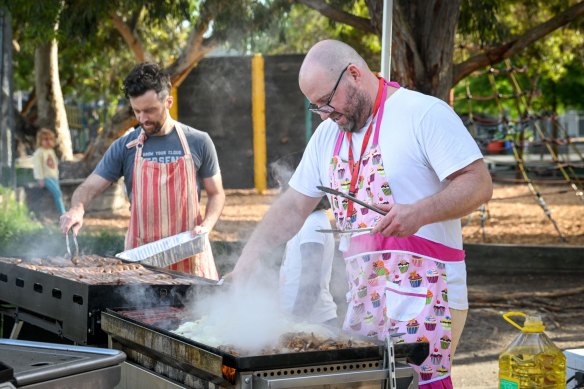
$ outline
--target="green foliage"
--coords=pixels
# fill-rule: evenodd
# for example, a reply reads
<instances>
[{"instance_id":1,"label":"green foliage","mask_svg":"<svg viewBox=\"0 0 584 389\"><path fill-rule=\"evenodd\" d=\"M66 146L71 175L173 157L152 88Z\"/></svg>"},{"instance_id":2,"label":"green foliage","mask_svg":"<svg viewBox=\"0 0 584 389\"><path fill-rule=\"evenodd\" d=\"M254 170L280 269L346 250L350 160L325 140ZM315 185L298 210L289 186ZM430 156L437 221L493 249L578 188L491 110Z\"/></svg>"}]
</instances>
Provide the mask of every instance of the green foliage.
<instances>
[{"instance_id":1,"label":"green foliage","mask_svg":"<svg viewBox=\"0 0 584 389\"><path fill-rule=\"evenodd\" d=\"M251 30L237 40L230 40L226 43L226 47L236 48L248 53L254 53L258 52L267 55L290 54L306 53L314 43L324 39L339 39L359 49L361 54L373 69L378 69L380 61L381 43L376 35L364 32L346 24L336 22L321 15L318 11L300 4L277 1L272 1L267 9L273 17L260 29ZM328 3L351 14L367 18L368 12L365 0L336 0Z\"/></svg>"},{"instance_id":2,"label":"green foliage","mask_svg":"<svg viewBox=\"0 0 584 389\"><path fill-rule=\"evenodd\" d=\"M122 78L136 62L134 56L112 24L111 15L115 11L139 38L153 60L167 66L179 56L189 33L203 12L217 12L205 37L247 54L257 52L272 54L304 53L317 41L328 38L340 39L356 47L373 70L379 69L381 42L377 36L331 20L297 1L283 0L167 0L163 1L131 0L98 1L90 0L0 0L12 13L15 40L21 48L14 55L15 86L17 90L31 90L34 83L34 50L36 45L55 36L59 39L59 62L62 88L67 100L76 103L102 101L107 112L113 112L121 99L120 87ZM488 47L494 47L549 19L579 0L461 0L461 10L456 39L455 62L460 62ZM528 48L513 60L516 65L529 68L525 88L542 87L543 99L534 100L534 107L563 107L579 105L578 99L569 94L568 89L577 92L579 88L564 87L562 80L569 80L568 71L575 71L579 62L584 62L584 40L581 20L551 34ZM376 0L327 0L327 4L344 12L366 18L370 16L367 4ZM484 83L472 80L471 89L480 91ZM456 87L457 95L466 88L464 84ZM487 103L487 110L498 111L497 107ZM53 30L57 20L59 24L58 34Z\"/></svg>"},{"instance_id":3,"label":"green foliage","mask_svg":"<svg viewBox=\"0 0 584 389\"><path fill-rule=\"evenodd\" d=\"M84 254L92 254L112 257L116 254L124 250L124 235L119 233L114 233L104 230L96 233L86 234L81 234L78 241L80 248Z\"/></svg>"},{"instance_id":4,"label":"green foliage","mask_svg":"<svg viewBox=\"0 0 584 389\"><path fill-rule=\"evenodd\" d=\"M11 189L0 186L0 248L5 247L18 239L22 234L32 232L39 232L43 227L32 219L26 205L16 201L14 193Z\"/></svg>"},{"instance_id":5,"label":"green foliage","mask_svg":"<svg viewBox=\"0 0 584 389\"><path fill-rule=\"evenodd\" d=\"M584 99L581 98L584 96L584 66L580 60L574 58L573 62L566 65L565 70L566 70L560 78L556 80L549 78L543 79L541 83L541 103L538 110L545 110L557 112L561 112L568 109L572 109L580 111L584 111Z\"/></svg>"},{"instance_id":6,"label":"green foliage","mask_svg":"<svg viewBox=\"0 0 584 389\"><path fill-rule=\"evenodd\" d=\"M57 226L43 226L40 222L36 221L25 205L16 201L14 193L11 189L0 186L0 256L9 256L13 257L24 256L38 256L64 255L66 251L65 237ZM108 256L112 256L124 249L124 238L122 234L105 231L80 234L78 241L81 253Z\"/></svg>"},{"instance_id":7,"label":"green foliage","mask_svg":"<svg viewBox=\"0 0 584 389\"><path fill-rule=\"evenodd\" d=\"M9 240L0 245L0 256L20 257L49 256L63 256L67 253L65 237L59 229L55 226L41 227L33 230L21 230L11 236ZM124 236L120 234L107 231L94 232L85 234L83 230L78 239L80 254L97 255L113 257L115 254L124 250ZM70 241L70 246L72 250L74 246L72 241Z\"/></svg>"},{"instance_id":8,"label":"green foliage","mask_svg":"<svg viewBox=\"0 0 584 389\"><path fill-rule=\"evenodd\" d=\"M496 90L492 86L485 71L469 77L454 88L454 107L457 112L478 112L498 117L504 112L507 117L517 119L520 115L519 110L525 113L526 107L529 112L553 112L562 113L569 109L584 110L584 102L581 97L584 93L584 67L577 57L571 62L562 66L563 71L554 78L537 73L537 68L531 67L531 61L521 64L519 60L526 58L518 58L514 66L525 71L512 73L519 84L521 92L533 95L517 99L510 79L507 75L501 74L495 76ZM504 98L500 100L502 108L498 106L495 99L484 101L481 97L494 96L498 91ZM466 97L467 89L477 100L469 101ZM502 70L506 68L502 65L497 65L495 69Z\"/></svg>"},{"instance_id":9,"label":"green foliage","mask_svg":"<svg viewBox=\"0 0 584 389\"><path fill-rule=\"evenodd\" d=\"M458 30L459 34L467 39L471 42L479 42L480 48L504 40L509 34L509 29L500 20L498 14L500 7L501 0L462 0L458 26Z\"/></svg>"},{"instance_id":10,"label":"green foliage","mask_svg":"<svg viewBox=\"0 0 584 389\"><path fill-rule=\"evenodd\" d=\"M573 22L530 45L512 59L514 66L526 69L525 73L515 74L522 90L535 93L529 107L531 112L552 111L561 113L568 108L581 109L582 65L584 58L584 36L581 22ZM486 47L493 47L501 44L548 20L568 7L577 3L577 0L517 0L513 1L491 0L463 0L457 38L457 48L454 59L458 62L476 54ZM465 96L467 84L474 96L487 96L495 93L484 73L485 69L455 86L455 96L460 97ZM500 110L493 99L489 101L472 102L474 111L499 116ZM497 85L501 94L514 94L509 81L505 76L497 76ZM511 117L517 118L518 114L515 99L503 100L503 109ZM468 101L460 99L455 102L455 108L459 112L468 112ZM502 69L504 65L498 64L497 68Z\"/></svg>"},{"instance_id":11,"label":"green foliage","mask_svg":"<svg viewBox=\"0 0 584 389\"><path fill-rule=\"evenodd\" d=\"M57 31L55 28L59 21L63 5L62 1L58 0L28 1L0 0L0 6L5 7L11 14L14 21L19 21L13 24L15 34L21 34L23 38L35 45L39 43L44 43L50 41L57 36Z\"/></svg>"},{"instance_id":12,"label":"green foliage","mask_svg":"<svg viewBox=\"0 0 584 389\"><path fill-rule=\"evenodd\" d=\"M60 21L60 29L68 38L77 41L84 41L90 39L97 33L102 22L108 18L111 12L119 12L127 17L130 28L135 28L140 24L154 28L167 28L166 22L168 19L177 20L188 20L191 16L194 6L190 0L167 0L163 1L137 0L100 1L90 0L66 0L63 9L63 15L69 17L62 17Z\"/></svg>"}]
</instances>

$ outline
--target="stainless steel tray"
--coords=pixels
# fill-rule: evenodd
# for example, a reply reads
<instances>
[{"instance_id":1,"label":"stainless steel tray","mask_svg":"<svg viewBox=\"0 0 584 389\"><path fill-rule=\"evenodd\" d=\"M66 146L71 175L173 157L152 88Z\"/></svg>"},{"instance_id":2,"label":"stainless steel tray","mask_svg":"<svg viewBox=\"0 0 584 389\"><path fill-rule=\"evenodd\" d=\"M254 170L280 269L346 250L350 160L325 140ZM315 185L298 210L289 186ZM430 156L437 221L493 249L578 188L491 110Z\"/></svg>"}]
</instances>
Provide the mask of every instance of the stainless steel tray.
<instances>
[{"instance_id":1,"label":"stainless steel tray","mask_svg":"<svg viewBox=\"0 0 584 389\"><path fill-rule=\"evenodd\" d=\"M127 261L160 267L166 267L205 250L207 242L207 233L192 236L191 231L188 231L175 235L128 250L119 253L114 256Z\"/></svg>"},{"instance_id":2,"label":"stainless steel tray","mask_svg":"<svg viewBox=\"0 0 584 389\"><path fill-rule=\"evenodd\" d=\"M127 357L122 351L98 348L45 343L28 341L5 339L0 339L0 357L5 364L13 368L14 383L19 387L30 385L36 388L100 388L112 388L120 381L121 371L121 364Z\"/></svg>"}]
</instances>

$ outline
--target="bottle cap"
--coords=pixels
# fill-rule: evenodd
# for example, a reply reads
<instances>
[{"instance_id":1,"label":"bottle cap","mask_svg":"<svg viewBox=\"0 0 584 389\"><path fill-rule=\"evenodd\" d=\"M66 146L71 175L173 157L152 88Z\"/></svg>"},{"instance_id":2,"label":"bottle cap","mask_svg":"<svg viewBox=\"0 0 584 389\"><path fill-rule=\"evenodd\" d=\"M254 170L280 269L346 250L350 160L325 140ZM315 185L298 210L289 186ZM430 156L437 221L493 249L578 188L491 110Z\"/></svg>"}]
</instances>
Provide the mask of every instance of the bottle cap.
<instances>
[{"instance_id":1,"label":"bottle cap","mask_svg":"<svg viewBox=\"0 0 584 389\"><path fill-rule=\"evenodd\" d=\"M509 312L505 314L504 313L503 318L508 322L523 332L529 333L533 333L542 332L546 329L539 315L533 315L529 316L522 312ZM522 327L510 318L510 316L518 316L525 317L524 327Z\"/></svg>"},{"instance_id":2,"label":"bottle cap","mask_svg":"<svg viewBox=\"0 0 584 389\"><path fill-rule=\"evenodd\" d=\"M545 330L545 326L544 326L540 315L531 315L533 316L528 315L525 320L523 329L521 330L524 332L542 332Z\"/></svg>"}]
</instances>

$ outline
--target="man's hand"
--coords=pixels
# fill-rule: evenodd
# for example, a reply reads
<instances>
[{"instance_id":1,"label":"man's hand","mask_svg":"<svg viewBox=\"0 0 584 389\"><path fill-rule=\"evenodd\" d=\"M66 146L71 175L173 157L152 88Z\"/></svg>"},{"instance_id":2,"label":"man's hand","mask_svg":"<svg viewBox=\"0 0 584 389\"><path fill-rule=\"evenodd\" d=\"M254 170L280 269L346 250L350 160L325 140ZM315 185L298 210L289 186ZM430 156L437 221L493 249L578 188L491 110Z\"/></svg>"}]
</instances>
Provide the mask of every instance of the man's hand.
<instances>
[{"instance_id":1,"label":"man's hand","mask_svg":"<svg viewBox=\"0 0 584 389\"><path fill-rule=\"evenodd\" d=\"M198 225L191 231L192 233L193 238L194 236L202 234L210 232L208 231L210 230L206 227L202 225Z\"/></svg>"},{"instance_id":2,"label":"man's hand","mask_svg":"<svg viewBox=\"0 0 584 389\"><path fill-rule=\"evenodd\" d=\"M375 226L371 232L373 234L379 233L384 236L392 236L404 238L412 235L418 231L423 226L423 222L417 213L415 204L376 204L377 207L388 212Z\"/></svg>"},{"instance_id":3,"label":"man's hand","mask_svg":"<svg viewBox=\"0 0 584 389\"><path fill-rule=\"evenodd\" d=\"M241 257L236 262L232 271L224 275L224 278L232 282L240 282L250 278L258 269L259 264L259 260L250 260L247 258L239 256Z\"/></svg>"},{"instance_id":4,"label":"man's hand","mask_svg":"<svg viewBox=\"0 0 584 389\"><path fill-rule=\"evenodd\" d=\"M83 224L84 211L83 207L76 207L72 208L60 217L60 227L61 231L66 235L72 227L74 235L77 235Z\"/></svg>"},{"instance_id":5,"label":"man's hand","mask_svg":"<svg viewBox=\"0 0 584 389\"><path fill-rule=\"evenodd\" d=\"M37 180L37 181L40 188L44 188L45 186L45 181L44 179L41 179Z\"/></svg>"}]
</instances>

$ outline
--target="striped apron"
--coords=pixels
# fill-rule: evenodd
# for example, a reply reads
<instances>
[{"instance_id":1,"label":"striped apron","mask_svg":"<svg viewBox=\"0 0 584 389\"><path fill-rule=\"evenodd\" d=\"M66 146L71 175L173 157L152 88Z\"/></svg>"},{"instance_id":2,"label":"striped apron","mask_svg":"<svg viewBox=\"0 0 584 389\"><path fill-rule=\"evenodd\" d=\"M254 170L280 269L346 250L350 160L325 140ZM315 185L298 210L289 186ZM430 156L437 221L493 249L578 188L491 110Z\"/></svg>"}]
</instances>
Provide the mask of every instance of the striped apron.
<instances>
[{"instance_id":1,"label":"striped apron","mask_svg":"<svg viewBox=\"0 0 584 389\"><path fill-rule=\"evenodd\" d=\"M145 160L142 156L143 147L147 137L143 130L135 141L128 143L126 147L136 147L134 162L131 204L131 214L129 226L125 241L126 250L183 232L191 230L202 221L198 202L196 176L196 169L190 149L180 123L176 123L175 128L185 154L174 162L166 163ZM218 279L218 275L208 238L206 238L206 250L198 254L171 265L170 269L189 273L211 279Z\"/></svg>"},{"instance_id":2,"label":"striped apron","mask_svg":"<svg viewBox=\"0 0 584 389\"><path fill-rule=\"evenodd\" d=\"M448 247L414 235L406 238L387 237L366 233L352 236L344 253L349 284L348 309L343 328L347 331L374 338L382 339L391 334L402 334L394 338L394 342L429 342L431 352L420 366L411 365L419 375L420 388L452 388L450 369L451 320L449 306L445 262L464 260L464 251ZM329 169L332 188L353 194L357 198L370 204L393 204L394 200L385 172L378 141L379 129L383 114L383 103L370 125L376 124L371 147L367 148L371 126L366 135L359 161L353 162L351 150L348 162L338 156L346 133L339 131ZM333 197L332 208L339 229L349 229L373 227L382 216L345 199ZM381 101L385 101L387 86L383 87Z\"/></svg>"}]
</instances>

